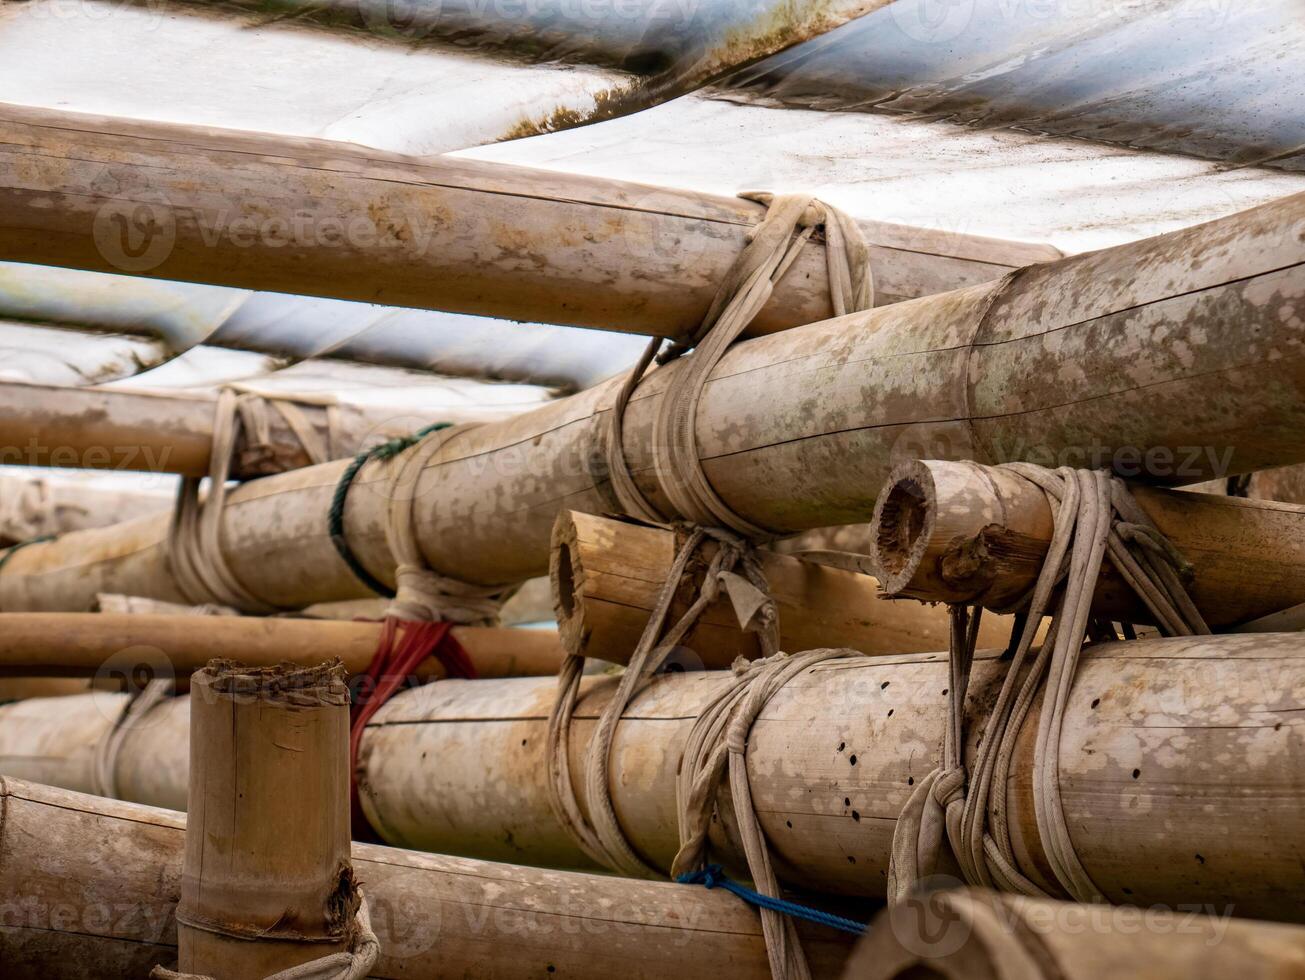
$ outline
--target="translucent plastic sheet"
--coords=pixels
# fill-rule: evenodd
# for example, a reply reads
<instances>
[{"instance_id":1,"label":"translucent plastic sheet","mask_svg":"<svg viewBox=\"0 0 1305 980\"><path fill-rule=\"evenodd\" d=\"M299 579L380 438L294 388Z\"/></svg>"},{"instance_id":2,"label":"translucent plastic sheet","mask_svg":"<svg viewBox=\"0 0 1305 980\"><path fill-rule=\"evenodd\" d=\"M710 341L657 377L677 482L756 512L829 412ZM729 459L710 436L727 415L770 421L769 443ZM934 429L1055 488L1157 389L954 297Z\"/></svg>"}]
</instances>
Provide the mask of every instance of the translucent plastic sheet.
<instances>
[{"instance_id":1,"label":"translucent plastic sheet","mask_svg":"<svg viewBox=\"0 0 1305 980\"><path fill-rule=\"evenodd\" d=\"M1002 127L1102 141L1229 162L1305 170L1305 5L1297 0L897 0L893 4L739 72L723 83L732 93L771 104L819 109L889 112L983 127Z\"/></svg>"}]
</instances>

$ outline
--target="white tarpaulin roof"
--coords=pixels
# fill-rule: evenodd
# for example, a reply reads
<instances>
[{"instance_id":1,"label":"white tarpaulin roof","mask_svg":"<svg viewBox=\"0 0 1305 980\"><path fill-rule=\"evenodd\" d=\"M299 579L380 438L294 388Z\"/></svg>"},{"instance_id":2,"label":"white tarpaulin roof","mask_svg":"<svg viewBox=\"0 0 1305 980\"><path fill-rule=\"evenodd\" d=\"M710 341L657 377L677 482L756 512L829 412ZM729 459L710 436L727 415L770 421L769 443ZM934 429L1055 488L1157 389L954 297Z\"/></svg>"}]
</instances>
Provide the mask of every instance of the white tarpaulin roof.
<instances>
[{"instance_id":1,"label":"white tarpaulin roof","mask_svg":"<svg viewBox=\"0 0 1305 980\"><path fill-rule=\"evenodd\" d=\"M470 157L731 194L741 189L812 190L859 217L1052 244L1069 252L1115 244L1237 211L1305 188L1289 147L1302 139L1305 48L1298 1L1272 0L1243 9L1221 0L1101 0L1036 6L993 0L956 0L939 22L921 0L901 0L820 37L718 78L717 86L594 125L498 143L506 135L567 124L641 77L672 71L746 25L802 7L761 0L667 0L581 5L554 0L505 7L468 0L340 0L198 3L33 0L0 7L0 101L65 110L340 139L413 154L453 151ZM82 384L132 373L188 349L187 370L203 384L240 370L275 371L291 360L323 355L466 375L582 388L632 361L642 342L629 336L315 299L9 265L0 267L0 319L159 337L60 344L61 335L0 327L0 347L25 354L7 362L10 376ZM202 343L279 352L285 357L201 367ZM416 377L386 373L376 384L408 386Z\"/></svg>"}]
</instances>

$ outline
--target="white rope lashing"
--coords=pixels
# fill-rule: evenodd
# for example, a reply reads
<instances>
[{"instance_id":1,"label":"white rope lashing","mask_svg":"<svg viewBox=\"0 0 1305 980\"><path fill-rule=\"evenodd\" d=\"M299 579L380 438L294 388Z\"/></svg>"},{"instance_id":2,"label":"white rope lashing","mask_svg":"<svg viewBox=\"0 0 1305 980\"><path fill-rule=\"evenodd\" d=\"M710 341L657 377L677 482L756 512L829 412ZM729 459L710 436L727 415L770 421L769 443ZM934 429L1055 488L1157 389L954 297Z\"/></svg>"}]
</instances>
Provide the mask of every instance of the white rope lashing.
<instances>
[{"instance_id":1,"label":"white rope lashing","mask_svg":"<svg viewBox=\"0 0 1305 980\"><path fill-rule=\"evenodd\" d=\"M284 396L243 391L237 386L226 386L220 391L215 407L206 499L200 500L200 478L183 477L179 486L168 539L170 565L176 584L188 602L195 605L211 603L253 613L268 614L279 610L249 591L232 572L221 549L221 524L233 456L243 427L251 450L256 456L270 452L270 425L267 414L267 404L277 408L313 464L329 461L335 449L334 400L319 396ZM323 439L294 402L327 406L329 434Z\"/></svg>"},{"instance_id":2,"label":"white rope lashing","mask_svg":"<svg viewBox=\"0 0 1305 980\"><path fill-rule=\"evenodd\" d=\"M452 439L477 427L475 422L432 431L415 444L384 463L392 470L387 485L386 539L395 564L396 593L385 611L386 616L407 620L446 621L462 625L497 625L502 605L520 586L480 587L441 575L430 568L417 539L415 508L419 498L420 479L431 459Z\"/></svg>"},{"instance_id":3,"label":"white rope lashing","mask_svg":"<svg viewBox=\"0 0 1305 980\"><path fill-rule=\"evenodd\" d=\"M964 766L965 703L981 612L953 607L947 725L940 766L917 785L899 817L894 836L889 877L889 901L902 901L919 881L934 872L945 838L968 884L1044 897L1049 893L1019 870L1009 826L1005 792L1019 732L1038 695L1042 698L1035 744L1032 783L1038 835L1059 888L1081 903L1105 899L1078 859L1065 816L1058 778L1061 731L1089 620L1092 601L1102 562L1107 556L1167 635L1209 634L1209 629L1189 598L1181 578L1191 568L1160 533L1118 479L1105 472L1062 468L1052 471L1031 464L1015 463L1004 466L1043 489L1055 518L1052 540L1027 604L1027 616L996 701L985 722L984 735L970 771ZM1024 672L1041 620L1050 613L1052 621L1040 649Z\"/></svg>"}]
</instances>

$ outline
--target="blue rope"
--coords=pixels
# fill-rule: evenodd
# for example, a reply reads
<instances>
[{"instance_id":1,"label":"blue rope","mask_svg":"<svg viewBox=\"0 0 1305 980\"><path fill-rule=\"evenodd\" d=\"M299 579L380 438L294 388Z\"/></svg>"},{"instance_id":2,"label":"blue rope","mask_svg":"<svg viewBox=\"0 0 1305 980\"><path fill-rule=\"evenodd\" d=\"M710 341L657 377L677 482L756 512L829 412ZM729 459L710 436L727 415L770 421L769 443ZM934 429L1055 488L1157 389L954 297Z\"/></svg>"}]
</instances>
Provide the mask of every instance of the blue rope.
<instances>
[{"instance_id":1,"label":"blue rope","mask_svg":"<svg viewBox=\"0 0 1305 980\"><path fill-rule=\"evenodd\" d=\"M721 887L751 904L783 914L856 935L863 935L867 928L865 924L784 899L776 899L758 892L726 877L720 865L710 865L702 869L679 875L675 880L682 884L700 884L709 889Z\"/></svg>"}]
</instances>

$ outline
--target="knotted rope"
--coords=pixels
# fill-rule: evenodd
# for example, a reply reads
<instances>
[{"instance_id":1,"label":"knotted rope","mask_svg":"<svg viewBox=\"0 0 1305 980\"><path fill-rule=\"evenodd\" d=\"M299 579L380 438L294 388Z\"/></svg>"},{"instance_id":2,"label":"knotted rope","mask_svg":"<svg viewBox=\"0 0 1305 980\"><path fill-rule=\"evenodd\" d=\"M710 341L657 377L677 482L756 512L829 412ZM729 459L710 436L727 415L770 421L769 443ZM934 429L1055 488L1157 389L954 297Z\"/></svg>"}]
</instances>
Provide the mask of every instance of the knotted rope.
<instances>
[{"instance_id":1,"label":"knotted rope","mask_svg":"<svg viewBox=\"0 0 1305 980\"><path fill-rule=\"evenodd\" d=\"M735 608L745 616L739 626L757 632L763 652L770 657L778 647L777 613L755 552L747 542L728 531L698 527L690 530L658 595L648 621L611 698L601 712L586 755L585 782L590 815L588 820L581 812L571 780L568 745L572 718L578 699L585 658L570 654L559 669L559 685L548 726L549 798L555 816L580 847L592 860L630 876L660 878L662 874L637 855L619 825L610 796L610 752L615 730L624 711L724 589L729 596L738 597ZM666 624L682 579L691 574L690 563L709 540L717 545L693 603L668 630Z\"/></svg>"},{"instance_id":2,"label":"knotted rope","mask_svg":"<svg viewBox=\"0 0 1305 980\"><path fill-rule=\"evenodd\" d=\"M380 952L380 944L372 928L366 896L359 890L359 904L354 916L349 947L347 951L335 953L271 974L264 980L363 980L375 964ZM152 980L215 980L211 976L178 972L156 965L150 973Z\"/></svg>"},{"instance_id":3,"label":"knotted rope","mask_svg":"<svg viewBox=\"0 0 1305 980\"><path fill-rule=\"evenodd\" d=\"M331 507L328 529L339 553L364 583L392 600L382 616L384 625L376 652L365 674L351 711L350 750L352 812L355 837L370 836L380 839L368 822L361 803L358 762L363 733L374 714L412 678L418 666L432 655L442 663L449 678L476 678L474 664L451 630L454 625L496 625L502 604L517 588L474 586L436 573L427 563L417 538L415 509L421 476L432 458L451 440L477 426L437 423L407 438L396 439L359 454L341 476ZM353 554L344 535L343 520L348 491L361 467L374 459L390 470L386 475L386 542L396 565L396 587L393 591L368 572Z\"/></svg>"},{"instance_id":4,"label":"knotted rope","mask_svg":"<svg viewBox=\"0 0 1305 980\"><path fill-rule=\"evenodd\" d=\"M653 429L653 457L659 481L678 519L687 523L687 537L678 551L643 632L610 700L605 704L588 748L584 775L589 818L581 812L571 780L568 744L585 658L568 655L559 672L558 695L550 715L548 742L550 804L558 820L589 858L630 876L661 877L631 846L617 820L610 793L610 751L617 724L636 693L644 687L723 589L732 601L741 627L758 633L764 658L755 668L741 669L741 685L758 693L745 704L758 710L791 672L834 653L779 660L777 611L751 541L773 537L777 533L740 515L717 494L702 470L696 428L699 401L711 371L760 311L819 225L824 225L829 288L836 316L873 306L873 285L866 244L854 220L806 195L745 194L768 208L764 219L748 234L748 243L722 281L699 328L659 355L666 338L654 337L619 388L600 434L615 503L627 514L658 525L676 523L644 494L632 477L623 447L624 415L635 389L654 360L663 365L692 349L695 353L675 372L660 399ZM744 796L736 798L750 868L763 892L777 898L778 889L746 786L746 771L741 762L730 766L731 786L741 778ZM791 924L770 907L761 913L774 975L801 978L810 975ZM693 559L709 540L717 547L689 609L668 629L669 610ZM741 757L750 719L730 728L731 741L712 759L714 778L719 781L727 760ZM694 812L710 811L715 797L711 775L703 773ZM707 728L720 738L725 722L708 712ZM681 820L681 834L696 832L697 820ZM690 852L700 859L706 831Z\"/></svg>"},{"instance_id":5,"label":"knotted rope","mask_svg":"<svg viewBox=\"0 0 1305 980\"><path fill-rule=\"evenodd\" d=\"M768 845L754 808L746 761L747 741L751 727L772 697L797 675L824 661L861 655L846 649L820 649L791 656L782 652L758 661L736 660L731 683L716 694L694 722L683 753L677 781L680 847L670 873L679 880L707 866L708 837L714 811L732 810L732 820L721 819L723 826L732 824L742 845L750 875L758 892L773 903L783 901L771 861ZM780 980L808 980L811 974L792 917L772 904L765 904L760 911L772 976ZM728 798L721 796L722 777L728 778Z\"/></svg>"},{"instance_id":6,"label":"knotted rope","mask_svg":"<svg viewBox=\"0 0 1305 980\"><path fill-rule=\"evenodd\" d=\"M200 478L184 477L179 486L168 538L170 565L176 582L186 601L195 606L210 603L265 615L279 610L245 588L232 572L221 549L221 522L234 453L243 430L247 440L241 459L243 469L252 469L277 455L271 440L268 406L274 407L286 422L313 464L329 461L335 449L336 405L331 397L265 394L228 384L219 393L215 409L209 462L207 499L200 503ZM328 433L324 439L299 409L304 403L327 407Z\"/></svg>"},{"instance_id":7,"label":"knotted rope","mask_svg":"<svg viewBox=\"0 0 1305 980\"><path fill-rule=\"evenodd\" d=\"M615 499L625 513L652 523L669 523L672 519L651 502L634 481L623 448L624 413L636 388L654 359L664 365L692 348L695 353L674 374L660 400L653 428L653 457L659 481L678 517L701 525L726 527L756 540L774 537L776 533L741 516L716 493L703 472L699 457L696 424L699 401L708 378L729 347L755 318L818 226L824 225L831 302L836 316L873 307L874 290L868 247L855 220L809 196L751 193L740 196L768 205L764 219L749 233L748 243L722 281L701 326L691 336L680 339L659 356L666 338L654 337L619 389L603 430L602 450Z\"/></svg>"},{"instance_id":8,"label":"knotted rope","mask_svg":"<svg viewBox=\"0 0 1305 980\"><path fill-rule=\"evenodd\" d=\"M1036 583L1024 603L1021 632L970 772L964 765L965 703L981 612L954 605L951 611L950 685L942 764L919 783L905 805L895 830L889 876L889 901L900 901L935 868L945 837L967 883L1035 896L1050 894L1019 870L1009 830L1005 790L1018 734L1037 696L1042 695L1032 777L1037 831L1058 886L1080 903L1105 899L1079 861L1065 818L1058 779L1061 728L1089 622L1091 605L1103 560L1106 556L1142 600L1166 636L1210 633L1182 583L1192 569L1142 511L1122 481L1105 472L1063 468L1054 471L1017 462L1004 466L1043 489L1054 516L1053 536ZM1042 646L1026 672L1024 668L1041 621L1050 612L1051 622Z\"/></svg>"}]
</instances>

